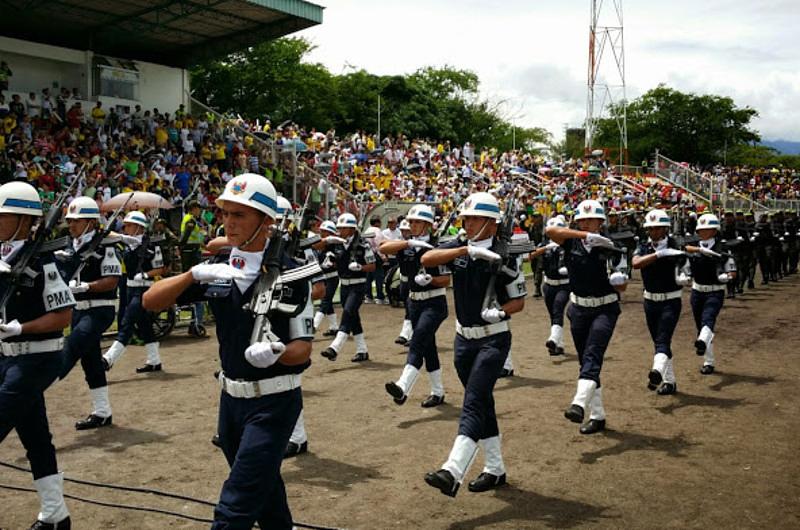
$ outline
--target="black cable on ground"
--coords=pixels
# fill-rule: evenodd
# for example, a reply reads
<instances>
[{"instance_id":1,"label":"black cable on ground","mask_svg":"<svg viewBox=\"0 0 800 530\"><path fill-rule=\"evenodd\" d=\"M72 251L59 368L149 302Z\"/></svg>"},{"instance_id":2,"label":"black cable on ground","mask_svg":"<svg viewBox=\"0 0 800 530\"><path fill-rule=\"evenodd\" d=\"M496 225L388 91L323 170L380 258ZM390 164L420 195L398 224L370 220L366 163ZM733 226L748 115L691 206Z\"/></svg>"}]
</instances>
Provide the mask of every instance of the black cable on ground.
<instances>
[{"instance_id":1,"label":"black cable on ground","mask_svg":"<svg viewBox=\"0 0 800 530\"><path fill-rule=\"evenodd\" d=\"M204 506L215 507L215 503L196 498L154 489L110 484L71 478L64 476L64 481L87 486L139 493L145 493L157 496L196 503ZM67 498L100 506L148 512L178 517L205 523L212 523L212 520L154 508L103 502L72 495L63 494ZM343 529L293 521L294 526L311 530L341 530ZM0 461L0 466L26 473L31 473L30 469L6 462ZM0 484L0 488L26 492L37 492L32 488L27 488L3 484Z\"/></svg>"}]
</instances>

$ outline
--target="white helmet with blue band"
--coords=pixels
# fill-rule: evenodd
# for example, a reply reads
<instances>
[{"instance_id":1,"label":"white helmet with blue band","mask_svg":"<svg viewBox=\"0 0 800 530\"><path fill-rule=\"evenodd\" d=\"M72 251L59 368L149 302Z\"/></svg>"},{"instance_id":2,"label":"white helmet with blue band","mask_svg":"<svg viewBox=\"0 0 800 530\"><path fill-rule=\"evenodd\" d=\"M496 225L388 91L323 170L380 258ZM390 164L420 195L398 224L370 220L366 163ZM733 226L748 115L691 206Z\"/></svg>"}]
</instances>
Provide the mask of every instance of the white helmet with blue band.
<instances>
[{"instance_id":1,"label":"white helmet with blue band","mask_svg":"<svg viewBox=\"0 0 800 530\"><path fill-rule=\"evenodd\" d=\"M335 223L329 220L325 220L327 221L322 222L320 226L320 229L330 233L333 234L337 233L337 227Z\"/></svg>"},{"instance_id":2,"label":"white helmet with blue band","mask_svg":"<svg viewBox=\"0 0 800 530\"><path fill-rule=\"evenodd\" d=\"M137 211L131 211L124 217L123 223L130 223L138 225L147 228L148 224L147 218L143 212Z\"/></svg>"},{"instance_id":3,"label":"white helmet with blue band","mask_svg":"<svg viewBox=\"0 0 800 530\"><path fill-rule=\"evenodd\" d=\"M83 196L74 199L69 205L65 219L100 219L100 210L95 200L89 197L83 197Z\"/></svg>"},{"instance_id":4,"label":"white helmet with blue band","mask_svg":"<svg viewBox=\"0 0 800 530\"><path fill-rule=\"evenodd\" d=\"M574 217L575 220L588 219L599 219L604 220L606 219L605 210L599 201L593 200L584 200L579 204Z\"/></svg>"},{"instance_id":5,"label":"white helmet with blue band","mask_svg":"<svg viewBox=\"0 0 800 530\"><path fill-rule=\"evenodd\" d=\"M292 213L293 209L290 201L282 196L277 196L276 219L281 220L288 214Z\"/></svg>"},{"instance_id":6,"label":"white helmet with blue band","mask_svg":"<svg viewBox=\"0 0 800 530\"><path fill-rule=\"evenodd\" d=\"M357 219L353 214L348 213L344 213L339 216L336 224L337 228L358 228Z\"/></svg>"},{"instance_id":7,"label":"white helmet with blue band","mask_svg":"<svg viewBox=\"0 0 800 530\"><path fill-rule=\"evenodd\" d=\"M0 188L0 213L10 213L36 216L38 217L43 215L41 201L38 193L34 187L27 183L16 181L3 184Z\"/></svg>"},{"instance_id":8,"label":"white helmet with blue band","mask_svg":"<svg viewBox=\"0 0 800 530\"><path fill-rule=\"evenodd\" d=\"M717 216L713 214L708 213L700 216L698 219L696 230L711 229L718 230L720 227L720 222Z\"/></svg>"},{"instance_id":9,"label":"white helmet with blue band","mask_svg":"<svg viewBox=\"0 0 800 530\"><path fill-rule=\"evenodd\" d=\"M433 211L430 206L424 205L415 205L410 209L406 218L408 221L415 220L419 220L431 223L431 225L434 221L434 215Z\"/></svg>"},{"instance_id":10,"label":"white helmet with blue band","mask_svg":"<svg viewBox=\"0 0 800 530\"><path fill-rule=\"evenodd\" d=\"M500 220L502 216L500 210L496 197L486 192L478 192L470 195L464 202L459 213L460 216L468 216L483 217Z\"/></svg>"},{"instance_id":11,"label":"white helmet with blue band","mask_svg":"<svg viewBox=\"0 0 800 530\"><path fill-rule=\"evenodd\" d=\"M658 209L654 209L648 213L645 219L644 226L645 228L656 227L664 227L669 228L671 225L671 221L669 216L664 210Z\"/></svg>"},{"instance_id":12,"label":"white helmet with blue band","mask_svg":"<svg viewBox=\"0 0 800 530\"><path fill-rule=\"evenodd\" d=\"M273 219L277 219L277 194L273 185L263 176L252 173L245 173L230 180L226 185L223 193L215 201L217 205L223 208L226 202L241 204L255 209L265 214Z\"/></svg>"}]
</instances>

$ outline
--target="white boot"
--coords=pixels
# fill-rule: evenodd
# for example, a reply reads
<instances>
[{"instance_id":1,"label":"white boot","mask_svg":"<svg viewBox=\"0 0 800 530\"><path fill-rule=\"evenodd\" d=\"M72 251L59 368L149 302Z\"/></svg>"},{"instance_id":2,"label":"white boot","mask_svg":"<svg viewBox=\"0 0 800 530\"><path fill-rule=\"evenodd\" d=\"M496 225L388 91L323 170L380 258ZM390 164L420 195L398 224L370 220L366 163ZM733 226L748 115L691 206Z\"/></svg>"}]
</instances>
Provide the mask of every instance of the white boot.
<instances>
[{"instance_id":1,"label":"white boot","mask_svg":"<svg viewBox=\"0 0 800 530\"><path fill-rule=\"evenodd\" d=\"M494 437L484 439L479 442L482 449L484 450L485 464L483 472L499 477L506 474L501 452L501 439L499 435Z\"/></svg>"},{"instance_id":2,"label":"white boot","mask_svg":"<svg viewBox=\"0 0 800 530\"><path fill-rule=\"evenodd\" d=\"M404 339L409 342L413 334L413 329L412 324L410 320L404 319L399 337Z\"/></svg>"},{"instance_id":3,"label":"white boot","mask_svg":"<svg viewBox=\"0 0 800 530\"><path fill-rule=\"evenodd\" d=\"M126 349L125 345L118 341L114 341L110 348L107 350L103 356L108 365L109 368L113 366L119 359L124 353Z\"/></svg>"},{"instance_id":4,"label":"white boot","mask_svg":"<svg viewBox=\"0 0 800 530\"><path fill-rule=\"evenodd\" d=\"M577 390L572 402L573 405L578 405L585 411L587 410L593 395L597 388L597 384L595 381L586 379L579 379L577 385Z\"/></svg>"},{"instance_id":5,"label":"white boot","mask_svg":"<svg viewBox=\"0 0 800 530\"><path fill-rule=\"evenodd\" d=\"M37 517L39 521L53 525L61 522L69 516L63 497L63 476L60 472L56 474L47 476L34 481L35 487L40 500L41 510Z\"/></svg>"},{"instance_id":6,"label":"white boot","mask_svg":"<svg viewBox=\"0 0 800 530\"><path fill-rule=\"evenodd\" d=\"M410 364L405 364L401 377L397 380L396 385L402 390L405 395L409 395L419 375L419 370Z\"/></svg>"},{"instance_id":7,"label":"white boot","mask_svg":"<svg viewBox=\"0 0 800 530\"><path fill-rule=\"evenodd\" d=\"M706 348L709 348L714 336L714 334L711 329L707 326L703 326L698 336L697 340L705 343Z\"/></svg>"},{"instance_id":8,"label":"white boot","mask_svg":"<svg viewBox=\"0 0 800 530\"><path fill-rule=\"evenodd\" d=\"M431 389L431 395L435 395L441 397L443 397L445 393L442 380L442 372L440 368L436 370L428 373L430 381Z\"/></svg>"},{"instance_id":9,"label":"white boot","mask_svg":"<svg viewBox=\"0 0 800 530\"><path fill-rule=\"evenodd\" d=\"M503 370L508 372L512 372L514 369L512 357L512 354L509 352L506 357L505 362L504 360Z\"/></svg>"},{"instance_id":10,"label":"white boot","mask_svg":"<svg viewBox=\"0 0 800 530\"><path fill-rule=\"evenodd\" d=\"M676 379L673 364L673 359L668 359L668 361L664 375L664 383L676 384Z\"/></svg>"},{"instance_id":11,"label":"white boot","mask_svg":"<svg viewBox=\"0 0 800 530\"><path fill-rule=\"evenodd\" d=\"M159 352L159 342L154 342L145 344L145 349L147 357L146 364L152 366L156 366L161 364L161 360Z\"/></svg>"},{"instance_id":12,"label":"white boot","mask_svg":"<svg viewBox=\"0 0 800 530\"><path fill-rule=\"evenodd\" d=\"M316 332L319 328L325 316L321 311L317 311L314 316L313 321L313 327Z\"/></svg>"},{"instance_id":13,"label":"white boot","mask_svg":"<svg viewBox=\"0 0 800 530\"><path fill-rule=\"evenodd\" d=\"M93 408L92 415L94 415L103 418L107 418L112 416L112 412L108 395L108 386L98 388L90 389L90 391L92 398Z\"/></svg>"},{"instance_id":14,"label":"white boot","mask_svg":"<svg viewBox=\"0 0 800 530\"><path fill-rule=\"evenodd\" d=\"M556 344L556 347L563 348L564 344L563 333L563 327L560 325L551 325L551 336Z\"/></svg>"},{"instance_id":15,"label":"white boot","mask_svg":"<svg viewBox=\"0 0 800 530\"><path fill-rule=\"evenodd\" d=\"M461 483L469 468L477 455L478 447L477 443L469 437L462 435L458 435L455 440L447 461L441 468L449 472L458 483Z\"/></svg>"},{"instance_id":16,"label":"white boot","mask_svg":"<svg viewBox=\"0 0 800 530\"><path fill-rule=\"evenodd\" d=\"M300 413L297 420L289 441L294 444L301 445L307 441L307 435L304 424L304 419L303 410L301 409Z\"/></svg>"},{"instance_id":17,"label":"white boot","mask_svg":"<svg viewBox=\"0 0 800 530\"><path fill-rule=\"evenodd\" d=\"M594 392L592 398L590 402L590 411L589 420L604 420L606 418L602 400L602 388L597 388Z\"/></svg>"},{"instance_id":18,"label":"white boot","mask_svg":"<svg viewBox=\"0 0 800 530\"><path fill-rule=\"evenodd\" d=\"M652 369L653 371L657 371L661 376L662 380L666 377L665 376L669 360L668 356L663 353L655 353Z\"/></svg>"},{"instance_id":19,"label":"white boot","mask_svg":"<svg viewBox=\"0 0 800 530\"><path fill-rule=\"evenodd\" d=\"M356 353L364 353L368 352L366 341L363 333L354 336L356 347Z\"/></svg>"},{"instance_id":20,"label":"white boot","mask_svg":"<svg viewBox=\"0 0 800 530\"><path fill-rule=\"evenodd\" d=\"M704 354L704 361L703 366L714 366L715 362L715 357L714 353L713 342L710 342L708 345Z\"/></svg>"},{"instance_id":21,"label":"white boot","mask_svg":"<svg viewBox=\"0 0 800 530\"><path fill-rule=\"evenodd\" d=\"M334 330L338 330L339 325L338 322L336 313L335 312L328 315L327 316L329 325L329 329Z\"/></svg>"},{"instance_id":22,"label":"white boot","mask_svg":"<svg viewBox=\"0 0 800 530\"><path fill-rule=\"evenodd\" d=\"M341 349L344 345L348 338L348 334L342 331L338 331L336 335L330 346L336 353L339 353Z\"/></svg>"}]
</instances>

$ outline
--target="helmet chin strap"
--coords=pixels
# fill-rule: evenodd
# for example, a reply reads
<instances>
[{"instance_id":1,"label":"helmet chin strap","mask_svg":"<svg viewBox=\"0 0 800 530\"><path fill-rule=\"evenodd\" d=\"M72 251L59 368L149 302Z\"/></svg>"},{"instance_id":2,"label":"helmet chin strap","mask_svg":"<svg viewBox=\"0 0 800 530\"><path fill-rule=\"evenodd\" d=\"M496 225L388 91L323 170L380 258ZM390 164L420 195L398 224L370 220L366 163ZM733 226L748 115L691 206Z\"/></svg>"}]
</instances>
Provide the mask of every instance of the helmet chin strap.
<instances>
[{"instance_id":1,"label":"helmet chin strap","mask_svg":"<svg viewBox=\"0 0 800 530\"><path fill-rule=\"evenodd\" d=\"M21 228L22 215L18 215L17 218L17 225L14 232L10 238L2 241L3 243L8 242L10 242L16 240L17 236L18 235Z\"/></svg>"},{"instance_id":2,"label":"helmet chin strap","mask_svg":"<svg viewBox=\"0 0 800 530\"><path fill-rule=\"evenodd\" d=\"M251 235L246 241L237 247L241 250L250 245L256 238L263 227L263 222L266 215L262 218L261 222Z\"/></svg>"},{"instance_id":3,"label":"helmet chin strap","mask_svg":"<svg viewBox=\"0 0 800 530\"><path fill-rule=\"evenodd\" d=\"M481 241L483 239L477 239L481 236L488 225L488 223L493 219L487 218L486 219L477 234L472 238L468 238L469 241L473 242L477 241Z\"/></svg>"}]
</instances>

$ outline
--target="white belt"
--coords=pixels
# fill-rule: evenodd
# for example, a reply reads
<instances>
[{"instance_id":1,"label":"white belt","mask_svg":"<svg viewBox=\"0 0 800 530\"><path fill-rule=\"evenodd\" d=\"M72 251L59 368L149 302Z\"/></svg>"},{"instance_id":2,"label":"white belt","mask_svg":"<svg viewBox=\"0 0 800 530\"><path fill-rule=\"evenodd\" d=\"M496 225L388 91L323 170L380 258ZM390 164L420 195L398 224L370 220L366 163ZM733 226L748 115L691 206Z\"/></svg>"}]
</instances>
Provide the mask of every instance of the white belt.
<instances>
[{"instance_id":1,"label":"white belt","mask_svg":"<svg viewBox=\"0 0 800 530\"><path fill-rule=\"evenodd\" d=\"M673 299L677 299L681 298L682 294L682 290L678 290L670 292L664 293L652 293L645 290L644 289L643 294L644 299L656 302L661 302Z\"/></svg>"},{"instance_id":2,"label":"white belt","mask_svg":"<svg viewBox=\"0 0 800 530\"><path fill-rule=\"evenodd\" d=\"M244 399L256 398L267 395L280 393L292 390L301 386L301 374L291 374L255 381L247 381L235 380L227 378L221 371L218 378L221 389L230 396L237 398L246 398Z\"/></svg>"},{"instance_id":3,"label":"white belt","mask_svg":"<svg viewBox=\"0 0 800 530\"><path fill-rule=\"evenodd\" d=\"M359 284L366 283L366 278L356 278L352 279L342 278L339 282L344 286L356 285Z\"/></svg>"},{"instance_id":4,"label":"white belt","mask_svg":"<svg viewBox=\"0 0 800 530\"><path fill-rule=\"evenodd\" d=\"M112 307L116 306L116 300L106 299L95 299L91 300L83 300L77 301L75 309L78 310L87 310L92 308L101 307Z\"/></svg>"},{"instance_id":5,"label":"white belt","mask_svg":"<svg viewBox=\"0 0 800 530\"><path fill-rule=\"evenodd\" d=\"M325 280L329 279L336 278L338 274L336 271L331 271L333 272L329 272L322 275L321 278Z\"/></svg>"},{"instance_id":6,"label":"white belt","mask_svg":"<svg viewBox=\"0 0 800 530\"><path fill-rule=\"evenodd\" d=\"M432 290L417 292L411 291L409 294L410 299L416 301L420 301L427 300L439 296L445 296L446 292L445 288L432 289Z\"/></svg>"},{"instance_id":7,"label":"white belt","mask_svg":"<svg viewBox=\"0 0 800 530\"><path fill-rule=\"evenodd\" d=\"M509 331L509 326L507 321L502 321L497 323L480 326L465 327L458 322L456 322L456 332L463 337L471 340L480 339L501 333Z\"/></svg>"},{"instance_id":8,"label":"white belt","mask_svg":"<svg viewBox=\"0 0 800 530\"><path fill-rule=\"evenodd\" d=\"M704 285L693 282L692 289L701 292L706 292L725 291L727 286L720 284Z\"/></svg>"},{"instance_id":9,"label":"white belt","mask_svg":"<svg viewBox=\"0 0 800 530\"><path fill-rule=\"evenodd\" d=\"M0 347L3 355L11 357L21 355L58 351L63 349L64 339L60 338L36 341L14 342L0 342Z\"/></svg>"},{"instance_id":10,"label":"white belt","mask_svg":"<svg viewBox=\"0 0 800 530\"><path fill-rule=\"evenodd\" d=\"M401 282L406 282L406 284L409 280L408 276L400 275L400 278Z\"/></svg>"},{"instance_id":11,"label":"white belt","mask_svg":"<svg viewBox=\"0 0 800 530\"><path fill-rule=\"evenodd\" d=\"M147 287L151 286L154 282L151 280L140 280L128 279L127 282L127 287Z\"/></svg>"},{"instance_id":12,"label":"white belt","mask_svg":"<svg viewBox=\"0 0 800 530\"><path fill-rule=\"evenodd\" d=\"M570 301L574 304L583 307L598 307L619 301L618 294L610 294L603 297L580 297L570 292Z\"/></svg>"},{"instance_id":13,"label":"white belt","mask_svg":"<svg viewBox=\"0 0 800 530\"><path fill-rule=\"evenodd\" d=\"M569 285L569 279L551 279L546 276L544 276L543 280L545 284L553 286Z\"/></svg>"}]
</instances>

